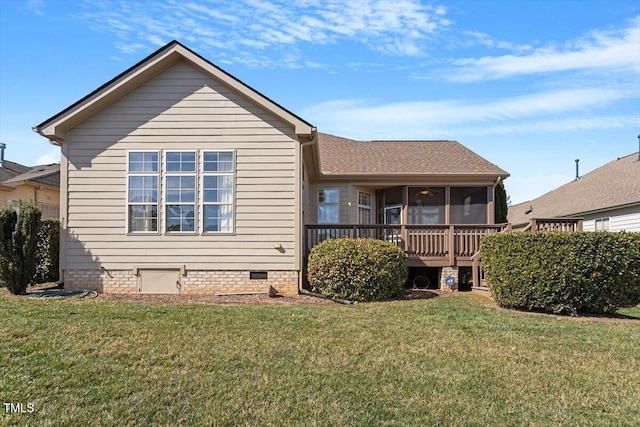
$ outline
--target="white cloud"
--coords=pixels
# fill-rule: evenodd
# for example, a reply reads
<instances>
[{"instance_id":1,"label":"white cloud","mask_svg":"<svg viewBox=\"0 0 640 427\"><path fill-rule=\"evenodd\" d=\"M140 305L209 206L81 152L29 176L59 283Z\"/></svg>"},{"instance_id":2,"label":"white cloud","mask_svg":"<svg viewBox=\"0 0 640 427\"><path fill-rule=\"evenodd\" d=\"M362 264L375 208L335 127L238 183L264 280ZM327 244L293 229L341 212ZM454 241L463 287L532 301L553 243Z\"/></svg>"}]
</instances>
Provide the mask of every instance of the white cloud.
<instances>
[{"instance_id":1,"label":"white cloud","mask_svg":"<svg viewBox=\"0 0 640 427\"><path fill-rule=\"evenodd\" d=\"M522 52L529 51L533 48L527 44L517 44L510 42L502 40L496 40L488 34L480 32L474 31L465 31L464 34L470 37L467 43L471 45L478 44L490 48L495 48L518 52Z\"/></svg>"},{"instance_id":2,"label":"white cloud","mask_svg":"<svg viewBox=\"0 0 640 427\"><path fill-rule=\"evenodd\" d=\"M640 17L636 17L626 28L614 31L594 31L575 42L567 45L562 48L550 47L541 47L525 55L518 55L488 56L480 58L467 58L454 61L451 69L443 70L431 76L458 82L470 82L499 79L521 75L568 71L598 69L632 69L635 73L640 72ZM482 41L484 35L477 33L473 36ZM491 43L490 37L486 43Z\"/></svg>"},{"instance_id":3,"label":"white cloud","mask_svg":"<svg viewBox=\"0 0 640 427\"><path fill-rule=\"evenodd\" d=\"M348 135L363 137L373 134L394 138L439 137L459 137L466 134L480 134L484 135L523 132L548 132L585 130L640 125L640 119L632 115L600 115L590 112L624 99L637 96L637 91L630 91L625 88L603 88L589 89L565 89L494 100L457 99L372 105L371 101L354 99L334 100L318 104L303 110L301 114L316 125L340 131L346 131Z\"/></svg>"},{"instance_id":4,"label":"white cloud","mask_svg":"<svg viewBox=\"0 0 640 427\"><path fill-rule=\"evenodd\" d=\"M188 40L192 45L214 46L218 49L237 52L239 46L261 50L270 49L271 67L290 66L289 62L275 59L277 55L286 55L292 45L301 49L300 44L316 44L325 45L347 40L362 44L366 47L389 55L414 56L423 54L428 39L440 29L449 25L444 7L425 6L418 0L359 0L299 1L292 3L287 0L248 0L233 2L215 2L215 6L170 0L151 2L132 1L124 2L106 0L100 3L85 1L84 5L90 11L75 16L96 31L110 31L118 37L118 48L126 53L133 53L137 48L135 41L143 41L155 45L162 45L172 39ZM245 59L241 63L262 66L267 62L258 58L254 61Z\"/></svg>"},{"instance_id":5,"label":"white cloud","mask_svg":"<svg viewBox=\"0 0 640 427\"><path fill-rule=\"evenodd\" d=\"M116 48L123 53L128 54L134 53L140 50L146 49L147 46L144 44L135 42L133 43L127 43L119 41L115 43Z\"/></svg>"},{"instance_id":6,"label":"white cloud","mask_svg":"<svg viewBox=\"0 0 640 427\"><path fill-rule=\"evenodd\" d=\"M60 148L55 148L51 148L45 153L39 156L36 161L36 165L41 165L55 163L60 163Z\"/></svg>"},{"instance_id":7,"label":"white cloud","mask_svg":"<svg viewBox=\"0 0 640 427\"><path fill-rule=\"evenodd\" d=\"M41 16L45 15L44 8L46 5L44 1L45 0L28 0L27 3L27 7L34 13L39 16Z\"/></svg>"}]
</instances>

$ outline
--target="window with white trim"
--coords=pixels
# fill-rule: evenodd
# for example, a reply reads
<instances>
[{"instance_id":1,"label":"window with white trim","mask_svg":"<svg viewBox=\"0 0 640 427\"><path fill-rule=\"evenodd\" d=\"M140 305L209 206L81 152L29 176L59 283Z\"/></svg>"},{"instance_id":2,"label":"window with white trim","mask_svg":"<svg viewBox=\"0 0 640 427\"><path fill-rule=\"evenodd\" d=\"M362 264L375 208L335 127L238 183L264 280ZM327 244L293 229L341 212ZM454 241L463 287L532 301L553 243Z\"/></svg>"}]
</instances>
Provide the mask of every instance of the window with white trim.
<instances>
[{"instance_id":1,"label":"window with white trim","mask_svg":"<svg viewBox=\"0 0 640 427\"><path fill-rule=\"evenodd\" d=\"M233 232L234 228L233 220L234 216L234 153L230 151L203 151L202 168L202 176L203 232Z\"/></svg>"},{"instance_id":2,"label":"window with white trim","mask_svg":"<svg viewBox=\"0 0 640 427\"><path fill-rule=\"evenodd\" d=\"M600 218L595 220L595 231L609 231L609 226L610 218L606 217L608 218Z\"/></svg>"},{"instance_id":3,"label":"window with white trim","mask_svg":"<svg viewBox=\"0 0 640 427\"><path fill-rule=\"evenodd\" d=\"M192 151L186 151L182 152L174 151L167 151L165 161L165 226L166 232L195 232L196 192L196 153Z\"/></svg>"},{"instance_id":4,"label":"window with white trim","mask_svg":"<svg viewBox=\"0 0 640 427\"><path fill-rule=\"evenodd\" d=\"M152 232L157 233L158 229L158 215L159 191L158 187L159 175L159 153L156 151L152 152L146 151L133 151L128 153L128 192L127 199L128 231L134 233Z\"/></svg>"},{"instance_id":5,"label":"window with white trim","mask_svg":"<svg viewBox=\"0 0 640 427\"><path fill-rule=\"evenodd\" d=\"M371 196L371 194L362 192L358 192L358 224L372 224Z\"/></svg>"},{"instance_id":6,"label":"window with white trim","mask_svg":"<svg viewBox=\"0 0 640 427\"><path fill-rule=\"evenodd\" d=\"M323 223L334 224L339 223L339 189L333 188L326 189L318 189L318 223L323 224Z\"/></svg>"}]
</instances>

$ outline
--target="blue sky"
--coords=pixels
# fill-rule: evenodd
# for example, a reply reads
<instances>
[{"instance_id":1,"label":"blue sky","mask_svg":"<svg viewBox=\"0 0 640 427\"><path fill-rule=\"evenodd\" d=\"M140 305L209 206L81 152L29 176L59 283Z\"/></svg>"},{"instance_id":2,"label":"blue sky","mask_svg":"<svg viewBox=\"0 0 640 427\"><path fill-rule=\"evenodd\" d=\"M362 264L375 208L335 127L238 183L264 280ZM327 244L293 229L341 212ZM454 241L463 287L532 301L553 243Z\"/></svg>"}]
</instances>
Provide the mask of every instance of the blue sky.
<instances>
[{"instance_id":1,"label":"blue sky","mask_svg":"<svg viewBox=\"0 0 640 427\"><path fill-rule=\"evenodd\" d=\"M637 152L640 129L640 4L637 0L579 1L544 0L508 1L328 0L142 1L108 0L81 1L45 0L0 0L0 141L7 144L6 158L28 165L58 161L60 151L30 129L45 120L175 38L325 132L356 139L456 139L512 174L505 183L513 203L524 202L573 179L576 158L580 159L581 175L615 158Z\"/></svg>"}]
</instances>

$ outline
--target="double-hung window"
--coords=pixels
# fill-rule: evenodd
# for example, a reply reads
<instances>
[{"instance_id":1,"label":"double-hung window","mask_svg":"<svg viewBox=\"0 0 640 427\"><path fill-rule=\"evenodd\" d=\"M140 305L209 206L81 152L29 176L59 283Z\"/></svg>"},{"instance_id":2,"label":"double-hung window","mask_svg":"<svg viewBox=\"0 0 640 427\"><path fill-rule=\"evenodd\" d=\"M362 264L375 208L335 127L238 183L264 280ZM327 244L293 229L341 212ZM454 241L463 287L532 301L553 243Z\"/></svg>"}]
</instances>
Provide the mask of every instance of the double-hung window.
<instances>
[{"instance_id":1,"label":"double-hung window","mask_svg":"<svg viewBox=\"0 0 640 427\"><path fill-rule=\"evenodd\" d=\"M192 151L166 151L165 168L165 198L166 218L165 223L167 232L195 232L196 204L196 153Z\"/></svg>"},{"instance_id":2,"label":"double-hung window","mask_svg":"<svg viewBox=\"0 0 640 427\"><path fill-rule=\"evenodd\" d=\"M169 150L161 152L157 151L132 151L128 153L127 180L127 197L128 233L158 233L161 228L168 234L178 233L215 232L233 233L234 229L234 190L235 156L233 151L188 151ZM161 221L159 213L164 215Z\"/></svg>"},{"instance_id":3,"label":"double-hung window","mask_svg":"<svg viewBox=\"0 0 640 427\"><path fill-rule=\"evenodd\" d=\"M128 226L128 232L158 232L158 212L159 190L158 186L159 176L159 152L137 151L128 153L128 192L127 196Z\"/></svg>"},{"instance_id":4,"label":"double-hung window","mask_svg":"<svg viewBox=\"0 0 640 427\"><path fill-rule=\"evenodd\" d=\"M358 192L358 224L372 224L371 203L371 194L362 192Z\"/></svg>"},{"instance_id":5,"label":"double-hung window","mask_svg":"<svg viewBox=\"0 0 640 427\"><path fill-rule=\"evenodd\" d=\"M320 189L318 192L318 223L330 223L337 224L339 221L339 189Z\"/></svg>"},{"instance_id":6,"label":"double-hung window","mask_svg":"<svg viewBox=\"0 0 640 427\"><path fill-rule=\"evenodd\" d=\"M233 232L234 192L234 153L230 151L204 151L202 162L202 179L203 229L204 232Z\"/></svg>"}]
</instances>

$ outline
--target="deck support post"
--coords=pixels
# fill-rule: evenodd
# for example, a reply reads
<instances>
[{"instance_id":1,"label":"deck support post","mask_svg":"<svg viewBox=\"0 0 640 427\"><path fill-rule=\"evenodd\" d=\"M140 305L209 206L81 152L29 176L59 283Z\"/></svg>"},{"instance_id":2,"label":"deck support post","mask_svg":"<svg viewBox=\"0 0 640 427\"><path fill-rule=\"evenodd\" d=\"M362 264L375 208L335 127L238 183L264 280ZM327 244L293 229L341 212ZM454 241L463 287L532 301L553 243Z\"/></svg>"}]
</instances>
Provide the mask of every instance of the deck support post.
<instances>
[{"instance_id":1,"label":"deck support post","mask_svg":"<svg viewBox=\"0 0 640 427\"><path fill-rule=\"evenodd\" d=\"M452 225L449 226L448 245L448 249L449 265L454 267L455 263L455 257L456 253L455 246L455 227Z\"/></svg>"}]
</instances>

